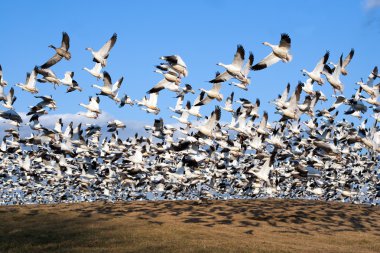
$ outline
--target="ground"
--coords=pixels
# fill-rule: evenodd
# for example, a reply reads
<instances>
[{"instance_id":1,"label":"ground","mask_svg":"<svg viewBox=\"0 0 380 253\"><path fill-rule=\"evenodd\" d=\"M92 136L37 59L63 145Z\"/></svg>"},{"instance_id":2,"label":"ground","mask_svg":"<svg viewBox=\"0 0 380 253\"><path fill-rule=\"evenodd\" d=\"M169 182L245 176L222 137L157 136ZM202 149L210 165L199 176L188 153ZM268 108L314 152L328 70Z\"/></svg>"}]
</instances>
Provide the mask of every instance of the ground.
<instances>
[{"instance_id":1,"label":"ground","mask_svg":"<svg viewBox=\"0 0 380 253\"><path fill-rule=\"evenodd\" d=\"M0 207L0 252L161 252L356 252L380 252L380 207L316 201L267 199L265 200L218 200L200 204L195 201L145 201L106 203L102 202L90 203L44 205L4 206Z\"/></svg>"}]
</instances>

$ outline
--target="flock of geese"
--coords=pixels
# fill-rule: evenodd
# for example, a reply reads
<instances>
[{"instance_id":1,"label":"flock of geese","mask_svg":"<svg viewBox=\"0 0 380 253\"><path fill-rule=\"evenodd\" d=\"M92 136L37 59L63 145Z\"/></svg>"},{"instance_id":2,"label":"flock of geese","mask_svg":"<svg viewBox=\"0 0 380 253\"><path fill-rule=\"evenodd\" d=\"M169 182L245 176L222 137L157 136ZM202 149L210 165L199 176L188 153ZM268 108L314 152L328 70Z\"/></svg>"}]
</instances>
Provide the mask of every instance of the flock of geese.
<instances>
[{"instance_id":1,"label":"flock of geese","mask_svg":"<svg viewBox=\"0 0 380 253\"><path fill-rule=\"evenodd\" d=\"M270 48L270 53L254 66L254 54L250 52L247 61L244 46L238 45L231 64L217 63L224 70L209 81L212 85L211 89L201 89L194 102L184 101L188 93L197 93L190 84L182 85L182 79L188 76L188 68L184 60L178 55L163 56L161 64L156 66L156 70L163 78L140 100L134 100L126 94L120 96L119 91L123 81L123 76L113 83L110 75L105 69L110 52L118 39L116 33L97 51L91 48L85 48L91 52L95 64L92 69L84 68L92 76L103 81L103 86L92 85L95 95L90 97L88 103L80 103L87 111L82 116L97 119L101 113L100 99L111 99L120 106L137 106L148 113L159 114L158 97L165 90L177 97L176 106L170 107L177 126L165 124L163 118L157 118L152 125L145 126L146 134L121 139L118 132L127 126L119 120L109 121L106 129L96 124L77 124L58 120L53 128L45 127L38 119L58 107L53 97L39 94L37 83L50 83L56 86L67 86L67 92L81 92L83 88L74 79L74 72L68 70L60 80L51 68L63 59L71 60L69 35L63 31L61 47L48 46L55 50L52 57L26 75L26 83L18 83L9 89L0 65L0 100L6 109L0 112L0 117L13 126L5 130L0 147L0 204L50 203L105 200L174 199L255 198L259 197L306 198L380 204L380 173L379 168L380 132L377 124L380 120L380 84L375 84L375 80L380 77L376 66L370 71L367 80L358 80L356 92L350 96L343 95L344 85L340 79L341 75L348 75L348 66L354 55L354 49L345 57L341 56L336 63L329 62L329 51L323 55L312 71L302 70L306 80L293 86L287 84L283 92L271 102L280 116L277 121L270 121L267 111L260 112L260 98L253 102L245 98L236 99L233 91L225 100L221 91L227 82L236 89L248 90L251 80L249 76L250 71L260 71L280 61L287 63L291 62L291 39L288 34L282 34L278 45L262 43ZM13 106L16 99L15 93L24 95L30 93L40 100L37 104L29 107L29 122L25 123ZM330 84L334 92L332 99L328 99L317 87ZM202 115L202 108L213 101L216 105L210 115ZM20 126L31 128L32 136L20 137ZM344 118L338 120L339 108L345 107ZM357 126L348 120L354 116L362 122ZM222 112L231 118L230 122L221 121ZM374 112L370 117L363 117L370 108Z\"/></svg>"}]
</instances>

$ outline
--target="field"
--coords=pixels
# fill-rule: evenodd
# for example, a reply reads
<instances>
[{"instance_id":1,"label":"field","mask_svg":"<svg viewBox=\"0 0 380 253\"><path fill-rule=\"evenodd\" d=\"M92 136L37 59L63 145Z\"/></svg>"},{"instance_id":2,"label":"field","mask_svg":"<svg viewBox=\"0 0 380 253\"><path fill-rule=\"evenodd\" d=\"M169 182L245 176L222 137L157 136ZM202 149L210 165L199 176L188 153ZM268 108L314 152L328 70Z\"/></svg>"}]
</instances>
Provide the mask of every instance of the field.
<instances>
[{"instance_id":1,"label":"field","mask_svg":"<svg viewBox=\"0 0 380 253\"><path fill-rule=\"evenodd\" d=\"M147 201L107 203L100 202L92 203L43 205L11 206L0 206L0 252L356 252L380 252L380 207L302 200L242 200L212 201L200 204L194 201L161 201L157 202Z\"/></svg>"}]
</instances>

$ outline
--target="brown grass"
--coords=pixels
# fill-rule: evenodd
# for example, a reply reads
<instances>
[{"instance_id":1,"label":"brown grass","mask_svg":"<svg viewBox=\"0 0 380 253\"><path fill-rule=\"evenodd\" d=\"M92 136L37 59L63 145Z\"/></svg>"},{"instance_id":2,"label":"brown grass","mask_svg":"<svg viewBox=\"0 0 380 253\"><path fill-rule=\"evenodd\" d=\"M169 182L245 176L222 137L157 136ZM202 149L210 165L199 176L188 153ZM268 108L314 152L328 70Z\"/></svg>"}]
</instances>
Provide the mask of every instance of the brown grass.
<instances>
[{"instance_id":1,"label":"brown grass","mask_svg":"<svg viewBox=\"0 0 380 253\"><path fill-rule=\"evenodd\" d=\"M19 206L0 206L0 252L203 252L380 252L380 208L360 205L299 200L270 200L243 200L211 201L206 204L198 204L193 201L128 202L108 203L97 202L93 203Z\"/></svg>"}]
</instances>

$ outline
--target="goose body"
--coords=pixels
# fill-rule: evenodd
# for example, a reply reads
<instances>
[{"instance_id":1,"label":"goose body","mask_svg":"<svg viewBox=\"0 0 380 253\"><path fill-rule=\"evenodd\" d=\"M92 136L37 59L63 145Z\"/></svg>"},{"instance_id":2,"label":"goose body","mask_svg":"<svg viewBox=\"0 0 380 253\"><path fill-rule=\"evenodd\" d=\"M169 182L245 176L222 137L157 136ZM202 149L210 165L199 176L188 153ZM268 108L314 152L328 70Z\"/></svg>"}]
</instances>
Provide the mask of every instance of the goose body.
<instances>
[{"instance_id":1,"label":"goose body","mask_svg":"<svg viewBox=\"0 0 380 253\"><path fill-rule=\"evenodd\" d=\"M291 39L288 34L284 33L280 35L282 36L281 37L279 45L273 45L267 42L263 42L263 45L269 46L272 50L272 52L266 57L258 63L252 67L252 70L261 70L270 66L276 63L281 60L286 63L290 62L292 60L292 56L289 51L291 47Z\"/></svg>"},{"instance_id":2,"label":"goose body","mask_svg":"<svg viewBox=\"0 0 380 253\"><path fill-rule=\"evenodd\" d=\"M102 67L105 67L107 63L107 59L109 55L110 51L113 47L116 42L117 38L117 34L115 32L112 37L104 44L100 50L96 51L95 51L91 48L85 48L92 53L93 57L93 61L101 64Z\"/></svg>"}]
</instances>

